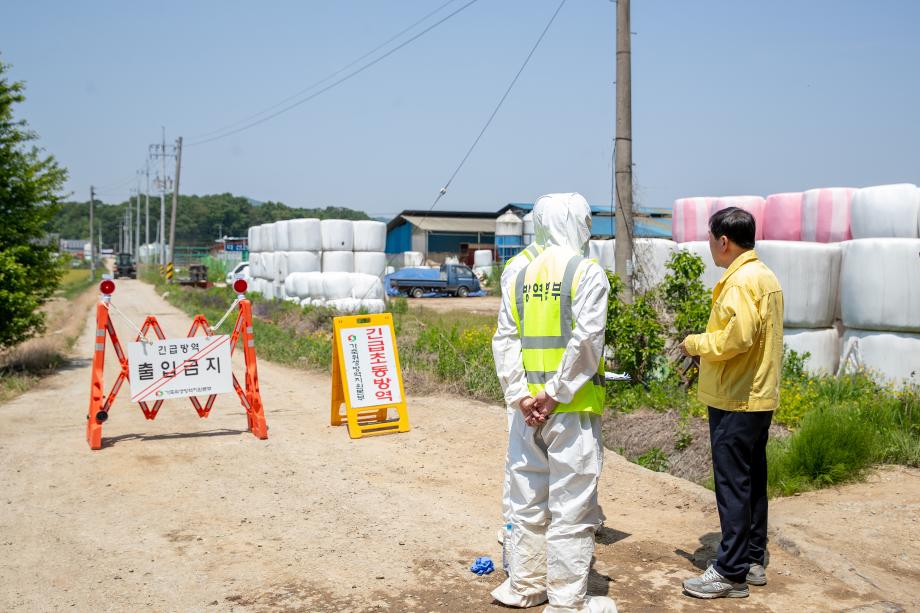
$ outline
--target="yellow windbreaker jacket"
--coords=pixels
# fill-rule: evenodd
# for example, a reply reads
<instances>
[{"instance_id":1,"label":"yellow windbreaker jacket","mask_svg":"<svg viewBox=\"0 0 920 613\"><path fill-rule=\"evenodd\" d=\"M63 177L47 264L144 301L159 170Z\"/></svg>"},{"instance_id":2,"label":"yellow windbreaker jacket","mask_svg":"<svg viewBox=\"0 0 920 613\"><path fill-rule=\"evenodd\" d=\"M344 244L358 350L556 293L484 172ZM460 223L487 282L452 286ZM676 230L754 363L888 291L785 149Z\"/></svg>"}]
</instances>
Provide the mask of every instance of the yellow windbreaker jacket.
<instances>
[{"instance_id":1,"label":"yellow windbreaker jacket","mask_svg":"<svg viewBox=\"0 0 920 613\"><path fill-rule=\"evenodd\" d=\"M698 398L708 406L729 411L766 411L775 409L779 402L779 388L783 350L783 296L781 287L773 272L760 261L754 250L742 254L731 264L713 290L712 308L705 333L688 336L684 345L690 354L701 356Z\"/></svg>"}]
</instances>

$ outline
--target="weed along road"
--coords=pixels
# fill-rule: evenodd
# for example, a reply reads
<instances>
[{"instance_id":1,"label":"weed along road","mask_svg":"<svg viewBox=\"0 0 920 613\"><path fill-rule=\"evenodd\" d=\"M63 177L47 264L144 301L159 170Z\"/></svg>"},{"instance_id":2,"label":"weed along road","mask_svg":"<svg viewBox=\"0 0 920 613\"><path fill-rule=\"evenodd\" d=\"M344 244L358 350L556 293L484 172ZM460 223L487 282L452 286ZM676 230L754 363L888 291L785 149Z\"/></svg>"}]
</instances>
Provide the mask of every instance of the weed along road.
<instances>
[{"instance_id":1,"label":"weed along road","mask_svg":"<svg viewBox=\"0 0 920 613\"><path fill-rule=\"evenodd\" d=\"M69 365L36 389L1 406L0 449L5 464L0 476L0 610L189 611L501 611L488 594L503 578L501 570L480 578L467 570L477 556L490 555L499 567L502 553L495 538L500 519L500 489L506 437L502 407L442 396L416 398L408 391L411 432L351 441L344 428L329 427L330 376L259 362L259 375L270 436L263 442L246 432L246 416L235 395L220 396L209 418L200 420L187 399L166 402L155 421L147 421L124 389L103 427L103 449L90 452L84 438L94 327L89 319ZM907 610L919 608L917 541L920 479L916 470L899 469L894 480L883 470L872 482L807 495L814 506L776 504L775 513L783 525L795 527L794 538L773 533L768 587L752 590L750 599L707 603L680 596L680 583L711 555L719 527L712 494L694 484L633 465L609 452L599 493L608 520L600 534L590 591L612 595L622 611L791 611L884 611L887 601ZM119 280L112 301L136 325L149 313L157 317L168 336L184 336L192 321L139 281ZM879 505L877 516L859 512L859 487L873 487L875 501L884 499L883 487L898 488L890 500L900 527L878 526L889 509ZM844 548L815 536L831 529L824 520L851 525ZM813 515L819 505L831 505L843 491L854 513ZM859 548L904 556L887 568ZM115 325L122 342L135 336L128 323L116 313ZM107 358L106 387L116 376L112 353ZM821 555L834 555L833 568L822 567Z\"/></svg>"}]
</instances>

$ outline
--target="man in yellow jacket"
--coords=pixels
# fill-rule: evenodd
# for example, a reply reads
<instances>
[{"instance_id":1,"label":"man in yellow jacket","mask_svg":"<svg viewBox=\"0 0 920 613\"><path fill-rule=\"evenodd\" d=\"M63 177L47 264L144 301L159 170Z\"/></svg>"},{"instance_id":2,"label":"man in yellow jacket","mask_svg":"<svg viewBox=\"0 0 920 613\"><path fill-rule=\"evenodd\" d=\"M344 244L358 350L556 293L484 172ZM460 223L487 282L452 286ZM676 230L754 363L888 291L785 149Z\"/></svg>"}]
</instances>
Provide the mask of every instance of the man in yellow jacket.
<instances>
[{"instance_id":1,"label":"man in yellow jacket","mask_svg":"<svg viewBox=\"0 0 920 613\"><path fill-rule=\"evenodd\" d=\"M716 557L701 576L683 582L685 593L700 598L746 597L749 593L748 585L766 585L765 562L767 535L767 478L766 447L773 411L778 407L783 341L783 293L777 278L759 259L755 251L755 220L749 212L733 207L717 211L709 220L709 243L714 262L727 270L713 290L712 308L705 333L688 336L681 345L684 355L700 357L699 399L709 406L709 420L715 490L722 535Z\"/></svg>"}]
</instances>

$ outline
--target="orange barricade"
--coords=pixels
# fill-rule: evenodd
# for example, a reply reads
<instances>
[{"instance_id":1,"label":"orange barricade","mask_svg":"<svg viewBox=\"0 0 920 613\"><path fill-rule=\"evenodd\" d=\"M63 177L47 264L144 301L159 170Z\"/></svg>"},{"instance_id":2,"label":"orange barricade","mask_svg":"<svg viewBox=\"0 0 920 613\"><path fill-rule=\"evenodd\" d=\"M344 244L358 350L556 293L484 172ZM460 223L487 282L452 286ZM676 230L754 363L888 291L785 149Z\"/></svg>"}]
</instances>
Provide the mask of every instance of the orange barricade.
<instances>
[{"instance_id":1,"label":"orange barricade","mask_svg":"<svg viewBox=\"0 0 920 613\"><path fill-rule=\"evenodd\" d=\"M94 353L86 437L91 449L96 450L102 447L102 425L108 418L108 414L124 382L129 377L129 363L112 323L109 306L114 285L111 281L102 283L103 294L97 306ZM239 310L230 340L231 354L235 351L238 341L242 341L246 371L244 383L242 387L234 373L232 379L233 385L247 414L248 428L258 439L267 439L267 428L259 387L252 321L251 303L240 294ZM109 393L104 393L104 368L106 337L110 339L121 369ZM151 330L158 339L166 339L162 329L154 316L147 316L136 339L140 340ZM190 397L191 403L200 417L207 418L212 408L217 395L210 395L203 405L197 397ZM206 336L212 331L204 315L196 315L187 336L192 338L201 330ZM151 405L144 401L138 402L146 419L154 420L164 400L157 400Z\"/></svg>"}]
</instances>

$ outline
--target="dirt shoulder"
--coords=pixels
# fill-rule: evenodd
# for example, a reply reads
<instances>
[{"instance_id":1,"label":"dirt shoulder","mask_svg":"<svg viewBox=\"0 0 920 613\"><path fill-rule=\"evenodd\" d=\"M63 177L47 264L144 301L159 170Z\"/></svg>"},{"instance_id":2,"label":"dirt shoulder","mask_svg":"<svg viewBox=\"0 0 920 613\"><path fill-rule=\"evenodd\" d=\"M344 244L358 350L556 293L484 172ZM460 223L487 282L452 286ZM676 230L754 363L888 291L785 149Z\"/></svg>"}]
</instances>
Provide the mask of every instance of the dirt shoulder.
<instances>
[{"instance_id":1,"label":"dirt shoulder","mask_svg":"<svg viewBox=\"0 0 920 613\"><path fill-rule=\"evenodd\" d=\"M506 438L504 412L499 406L442 396L410 398L410 433L352 441L343 429L328 426L330 378L261 361L259 371L269 427L269 440L260 442L245 431L245 414L231 396L221 396L208 420L200 420L187 402L167 402L156 421L146 421L137 406L127 404L125 388L103 429L105 448L92 453L83 441L93 326L86 326L69 366L37 388L1 406L0 449L6 464L0 476L0 609L11 611L87 610L344 611L503 611L487 595L502 579L500 571L480 578L467 571L475 556L502 557L495 538L500 519L500 489ZM916 578L916 548L907 548L905 566L892 567L892 584L857 585L809 555L809 543L825 537L809 528L811 504L798 508L781 501L772 508L774 543L782 536L797 547L773 546L769 585L743 601L707 603L680 596L679 585L712 551L719 527L711 492L670 475L653 473L608 452L600 490L607 526L600 534L590 589L616 598L622 611L709 610L839 611L891 601L910 609L918 592ZM168 335L183 335L191 320L138 281L118 281L116 305L138 324L146 314L156 314ZM849 522L847 547L879 553L904 550L901 532L859 532L853 521L867 529L880 518L860 515ZM906 515L918 505L917 471L908 471L898 498ZM833 503L845 491L857 499L871 482L791 500ZM786 536L776 529L783 522L802 525L803 534ZM122 338L132 336L126 322L116 318L115 325ZM107 384L114 380L114 367L108 354Z\"/></svg>"}]
</instances>

